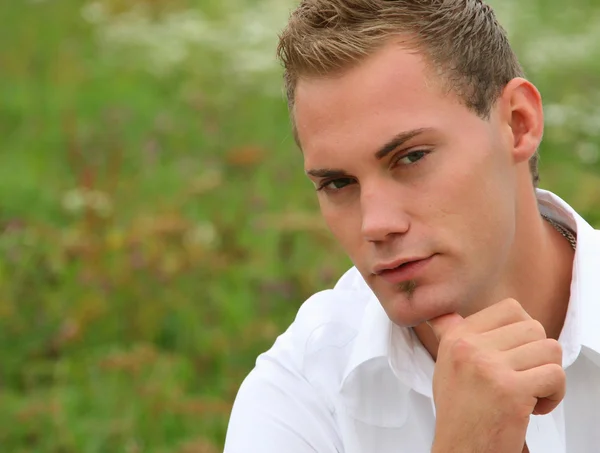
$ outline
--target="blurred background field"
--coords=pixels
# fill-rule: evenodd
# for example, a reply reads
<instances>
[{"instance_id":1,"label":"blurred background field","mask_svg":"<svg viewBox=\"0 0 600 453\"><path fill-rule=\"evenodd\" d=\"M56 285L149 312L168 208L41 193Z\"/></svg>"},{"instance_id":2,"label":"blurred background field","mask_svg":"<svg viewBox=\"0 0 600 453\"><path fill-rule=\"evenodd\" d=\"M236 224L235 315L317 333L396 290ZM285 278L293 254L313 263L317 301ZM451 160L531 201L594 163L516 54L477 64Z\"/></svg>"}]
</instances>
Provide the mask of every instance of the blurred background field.
<instances>
[{"instance_id":1,"label":"blurred background field","mask_svg":"<svg viewBox=\"0 0 600 453\"><path fill-rule=\"evenodd\" d=\"M227 420L236 390L259 353L267 349L292 320L300 304L313 292L331 286L349 264L320 222L312 187L302 174L302 160L291 138L278 65L274 58L276 38L295 2L290 0L46 0L0 1L0 409L0 450L4 452L75 453L212 453L221 451ZM547 128L541 154L542 186L557 192L600 228L600 0L527 0L493 1L531 79L539 86L545 101Z\"/></svg>"}]
</instances>

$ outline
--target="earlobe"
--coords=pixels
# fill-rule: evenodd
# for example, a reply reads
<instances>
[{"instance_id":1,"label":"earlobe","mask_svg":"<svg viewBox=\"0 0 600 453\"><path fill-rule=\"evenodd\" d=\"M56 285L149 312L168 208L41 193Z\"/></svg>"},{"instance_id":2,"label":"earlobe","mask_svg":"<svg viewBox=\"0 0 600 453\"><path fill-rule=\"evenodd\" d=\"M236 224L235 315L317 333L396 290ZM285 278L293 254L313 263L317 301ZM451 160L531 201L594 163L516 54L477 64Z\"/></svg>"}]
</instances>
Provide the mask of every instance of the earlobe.
<instances>
[{"instance_id":1,"label":"earlobe","mask_svg":"<svg viewBox=\"0 0 600 453\"><path fill-rule=\"evenodd\" d=\"M521 78L514 79L506 86L504 95L506 96L508 103L508 118L513 137L512 152L515 162L523 162L528 161L535 154L542 140L544 124L544 119L541 95L535 86L530 82Z\"/></svg>"}]
</instances>

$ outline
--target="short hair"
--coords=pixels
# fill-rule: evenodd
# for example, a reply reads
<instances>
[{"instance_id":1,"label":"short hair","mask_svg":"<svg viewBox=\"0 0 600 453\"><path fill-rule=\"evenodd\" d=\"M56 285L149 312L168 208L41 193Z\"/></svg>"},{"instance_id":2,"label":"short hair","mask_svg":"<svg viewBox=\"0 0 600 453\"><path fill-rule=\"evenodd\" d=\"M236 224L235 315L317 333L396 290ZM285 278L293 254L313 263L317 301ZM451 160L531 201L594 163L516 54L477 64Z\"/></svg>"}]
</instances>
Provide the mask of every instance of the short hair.
<instances>
[{"instance_id":1,"label":"short hair","mask_svg":"<svg viewBox=\"0 0 600 453\"><path fill-rule=\"evenodd\" d=\"M492 107L509 81L516 77L524 77L524 72L509 43L506 32L497 20L492 8L480 0L302 0L299 6L292 12L287 25L279 36L277 55L284 67L284 81L288 104L296 139L297 135L293 117L296 85L302 77L323 77L342 73L358 64L395 38L402 38L404 44L423 55L430 68L440 76L443 86L455 93L464 105L482 118L488 118ZM539 156L537 150L529 162L534 187L539 183L538 165Z\"/></svg>"}]
</instances>

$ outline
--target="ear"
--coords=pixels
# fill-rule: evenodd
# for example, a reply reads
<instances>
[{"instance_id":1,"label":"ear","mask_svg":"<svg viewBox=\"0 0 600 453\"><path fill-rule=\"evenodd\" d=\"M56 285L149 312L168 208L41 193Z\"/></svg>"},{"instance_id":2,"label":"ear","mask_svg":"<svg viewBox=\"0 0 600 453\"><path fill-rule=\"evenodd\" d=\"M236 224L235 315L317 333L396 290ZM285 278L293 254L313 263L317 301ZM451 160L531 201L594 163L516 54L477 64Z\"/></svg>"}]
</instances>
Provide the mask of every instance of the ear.
<instances>
[{"instance_id":1,"label":"ear","mask_svg":"<svg viewBox=\"0 0 600 453\"><path fill-rule=\"evenodd\" d=\"M515 78L508 83L502 93L500 101L502 111L501 115L511 134L512 156L516 163L528 161L538 149L542 139L544 127L544 119L541 95L535 86L530 82L522 78Z\"/></svg>"}]
</instances>

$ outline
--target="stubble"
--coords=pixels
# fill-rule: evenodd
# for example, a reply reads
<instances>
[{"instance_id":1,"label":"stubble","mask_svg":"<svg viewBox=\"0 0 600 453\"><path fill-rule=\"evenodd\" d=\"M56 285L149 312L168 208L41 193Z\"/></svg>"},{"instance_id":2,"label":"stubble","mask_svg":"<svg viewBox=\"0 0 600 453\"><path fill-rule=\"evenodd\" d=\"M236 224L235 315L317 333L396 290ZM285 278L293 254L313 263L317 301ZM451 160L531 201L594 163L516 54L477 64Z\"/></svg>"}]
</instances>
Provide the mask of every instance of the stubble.
<instances>
[{"instance_id":1,"label":"stubble","mask_svg":"<svg viewBox=\"0 0 600 453\"><path fill-rule=\"evenodd\" d=\"M411 300L417 286L417 284L415 280L407 280L409 281L405 281L398 284L398 289L403 293L406 295L407 299Z\"/></svg>"}]
</instances>

